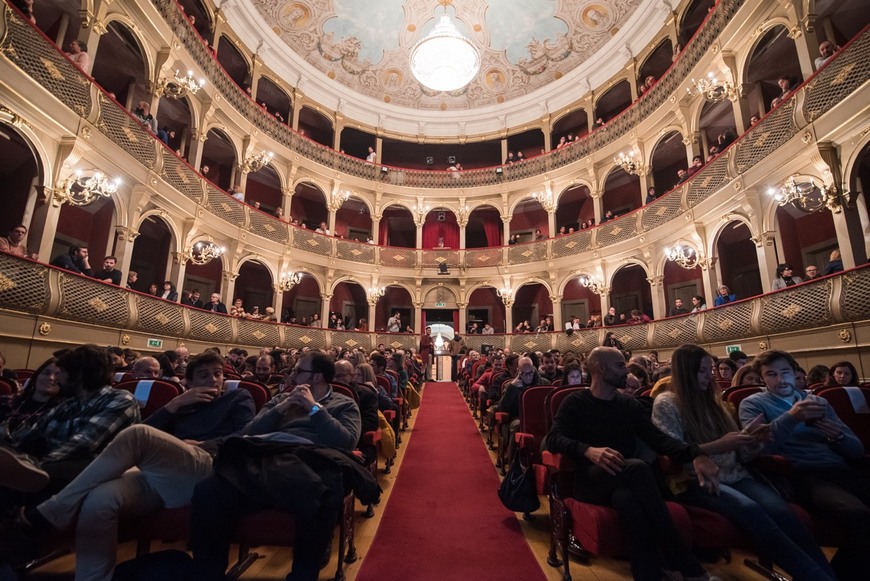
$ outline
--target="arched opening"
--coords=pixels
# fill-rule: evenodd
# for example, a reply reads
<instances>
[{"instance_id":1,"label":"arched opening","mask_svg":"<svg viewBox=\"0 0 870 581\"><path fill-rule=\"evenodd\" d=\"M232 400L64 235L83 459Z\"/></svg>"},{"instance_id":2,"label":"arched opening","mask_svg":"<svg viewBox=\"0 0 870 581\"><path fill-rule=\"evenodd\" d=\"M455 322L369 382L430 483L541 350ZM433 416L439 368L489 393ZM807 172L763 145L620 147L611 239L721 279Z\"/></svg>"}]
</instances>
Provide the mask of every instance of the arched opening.
<instances>
[{"instance_id":1,"label":"arched opening","mask_svg":"<svg viewBox=\"0 0 870 581\"><path fill-rule=\"evenodd\" d=\"M692 37L706 18L711 9L714 7L716 0L695 0L685 11L679 25L679 31L678 38L683 48L687 43Z\"/></svg>"},{"instance_id":2,"label":"arched opening","mask_svg":"<svg viewBox=\"0 0 870 581\"><path fill-rule=\"evenodd\" d=\"M755 244L751 239L751 232L747 225L740 221L732 221L724 227L719 235L716 245L716 252L718 257L719 275L719 282L727 287L740 299L758 295L762 293L761 275L758 260L757 250Z\"/></svg>"},{"instance_id":3,"label":"arched opening","mask_svg":"<svg viewBox=\"0 0 870 581\"><path fill-rule=\"evenodd\" d=\"M805 268L810 265L818 267L819 273L824 272L831 251L839 248L836 232L831 212L827 210L806 214L791 204L776 207L774 229L777 233L778 251L779 262L787 262L793 267L795 276L805 277Z\"/></svg>"},{"instance_id":4,"label":"arched opening","mask_svg":"<svg viewBox=\"0 0 870 581\"><path fill-rule=\"evenodd\" d=\"M534 241L536 236L536 231L540 230L544 238L549 237L548 226L548 216L546 211L537 199L530 197L519 202L514 208L509 227L509 231L512 239L518 243Z\"/></svg>"},{"instance_id":5,"label":"arched opening","mask_svg":"<svg viewBox=\"0 0 870 581\"><path fill-rule=\"evenodd\" d=\"M158 120L158 137L173 151L179 155L186 158L190 148L190 142L192 137L193 117L188 98L174 99L162 96L159 103L157 116Z\"/></svg>"},{"instance_id":6,"label":"arched opening","mask_svg":"<svg viewBox=\"0 0 870 581\"><path fill-rule=\"evenodd\" d=\"M248 173L245 186L245 201L253 207L271 215L275 215L277 209L282 207L283 196L281 188L281 180L276 170L270 165L266 165L260 171Z\"/></svg>"},{"instance_id":7,"label":"arched opening","mask_svg":"<svg viewBox=\"0 0 870 581\"><path fill-rule=\"evenodd\" d=\"M590 227L595 224L594 203L588 187L582 184L578 184L570 187L561 193L558 200L558 207L556 211L556 225L558 234L569 234L572 230L577 231Z\"/></svg>"},{"instance_id":8,"label":"arched opening","mask_svg":"<svg viewBox=\"0 0 870 581\"><path fill-rule=\"evenodd\" d=\"M327 147L332 147L334 142L334 131L332 122L327 116L307 106L300 108L298 129L301 134L318 143Z\"/></svg>"},{"instance_id":9,"label":"arched opening","mask_svg":"<svg viewBox=\"0 0 870 581\"><path fill-rule=\"evenodd\" d=\"M367 242L372 237L372 222L368 208L362 199L356 196L352 196L345 200L336 213L335 231L334 233L337 237L360 242Z\"/></svg>"},{"instance_id":10,"label":"arched opening","mask_svg":"<svg viewBox=\"0 0 870 581\"><path fill-rule=\"evenodd\" d=\"M234 145L230 139L222 130L210 129L207 134L203 149L200 172L209 180L225 191L229 190L235 178L235 173L238 162Z\"/></svg>"},{"instance_id":11,"label":"arched opening","mask_svg":"<svg viewBox=\"0 0 870 581\"><path fill-rule=\"evenodd\" d=\"M111 242L114 238L114 226L116 222L114 201L110 198L101 198L86 206L76 206L65 203L61 208L56 229L52 252L52 257L67 253L70 246L75 245L89 250L89 261L93 270L99 270L105 257L111 254Z\"/></svg>"},{"instance_id":12,"label":"arched opening","mask_svg":"<svg viewBox=\"0 0 870 581\"><path fill-rule=\"evenodd\" d=\"M211 20L211 14L200 0L178 0L181 6L191 23L203 40L210 43L213 33L213 26Z\"/></svg>"},{"instance_id":13,"label":"arched opening","mask_svg":"<svg viewBox=\"0 0 870 581\"><path fill-rule=\"evenodd\" d=\"M341 151L346 154L364 160L369 156L369 147L375 152L376 142L376 136L370 133L355 128L345 127L341 133L340 143Z\"/></svg>"},{"instance_id":14,"label":"arched opening","mask_svg":"<svg viewBox=\"0 0 870 581\"><path fill-rule=\"evenodd\" d=\"M455 215L451 210L444 208L437 208L432 210L427 215L422 230L422 248L426 249L435 248L459 249L459 228L457 219Z\"/></svg>"},{"instance_id":15,"label":"arched opening","mask_svg":"<svg viewBox=\"0 0 870 581\"><path fill-rule=\"evenodd\" d=\"M310 274L302 272L300 282L284 293L282 299L283 310L281 320L288 323L306 326L310 325L313 315L320 316L322 308L321 290L317 280Z\"/></svg>"},{"instance_id":16,"label":"arched opening","mask_svg":"<svg viewBox=\"0 0 870 581\"><path fill-rule=\"evenodd\" d=\"M686 168L686 149L683 143L683 137L678 131L671 131L661 138L655 146L652 152L650 162L652 173L652 182L650 186L655 188L656 196L659 196L671 190L678 182L677 170Z\"/></svg>"},{"instance_id":17,"label":"arched opening","mask_svg":"<svg viewBox=\"0 0 870 581\"><path fill-rule=\"evenodd\" d=\"M648 275L643 267L637 264L628 264L618 269L614 275L611 283L610 306L615 308L621 322L623 322L623 314L625 319L630 319L632 310L638 310L651 318L653 317L653 309L650 285L647 279Z\"/></svg>"},{"instance_id":18,"label":"arched opening","mask_svg":"<svg viewBox=\"0 0 870 581\"><path fill-rule=\"evenodd\" d=\"M290 210L290 219L292 224L312 230L316 230L322 222L327 222L329 213L326 204L326 197L323 191L317 186L308 182L300 182L295 188Z\"/></svg>"},{"instance_id":19,"label":"arched opening","mask_svg":"<svg viewBox=\"0 0 870 581\"><path fill-rule=\"evenodd\" d=\"M870 216L868 216L868 208L866 192L870 182L870 142L861 149L847 182L847 186L855 199L854 207L844 210L850 239L850 243L856 264L864 264L870 256Z\"/></svg>"},{"instance_id":20,"label":"arched opening","mask_svg":"<svg viewBox=\"0 0 870 581\"><path fill-rule=\"evenodd\" d=\"M168 273L169 259L172 248L173 236L166 222L158 216L151 215L145 218L138 227L139 234L134 242L132 252L130 264L130 270L138 273L137 282L133 286L136 290L146 292L152 283L157 283L159 290L163 288L162 283L169 278Z\"/></svg>"},{"instance_id":21,"label":"arched opening","mask_svg":"<svg viewBox=\"0 0 870 581\"><path fill-rule=\"evenodd\" d=\"M73 0L62 4L51 2L33 2L32 10L38 27L60 47L66 48L69 42L75 39L75 31L81 30L82 21L80 11L82 2Z\"/></svg>"},{"instance_id":22,"label":"arched opening","mask_svg":"<svg viewBox=\"0 0 870 581\"><path fill-rule=\"evenodd\" d=\"M337 328L337 322L341 320L341 326L347 330L355 329L360 320L368 317L368 307L366 291L357 281L343 281L335 286L330 302L330 314L326 327L333 329Z\"/></svg>"},{"instance_id":23,"label":"arched opening","mask_svg":"<svg viewBox=\"0 0 870 581\"><path fill-rule=\"evenodd\" d=\"M670 315L678 297L682 302L682 307L689 311L693 308L691 298L696 295L703 295L703 284L701 268L686 269L671 261L666 261L663 271L663 286L665 293L666 308L663 314ZM709 301L708 306L713 306L713 297L705 297L705 301Z\"/></svg>"},{"instance_id":24,"label":"arched opening","mask_svg":"<svg viewBox=\"0 0 870 581\"><path fill-rule=\"evenodd\" d=\"M664 38L647 57L638 69L638 77L637 81L640 94L650 89L652 86L668 69L672 65L674 53L672 44L670 38Z\"/></svg>"},{"instance_id":25,"label":"arched opening","mask_svg":"<svg viewBox=\"0 0 870 581\"><path fill-rule=\"evenodd\" d=\"M401 206L394 205L385 209L382 214L382 218L379 223L379 228L377 240L379 245L412 248L416 248L416 225L413 217L409 209Z\"/></svg>"},{"instance_id":26,"label":"arched opening","mask_svg":"<svg viewBox=\"0 0 870 581\"><path fill-rule=\"evenodd\" d=\"M524 284L518 288L515 294L515 300L512 310L514 332L525 332L517 330L518 326L527 324L533 332L547 316L552 322L553 312L553 306L548 289L542 283L531 282Z\"/></svg>"},{"instance_id":27,"label":"arched opening","mask_svg":"<svg viewBox=\"0 0 870 581\"><path fill-rule=\"evenodd\" d=\"M513 153L515 157L515 162L534 157L544 152L544 135L542 130L536 128L511 135L507 138L507 143L508 151ZM487 147L486 151L480 150L478 154L482 156L478 159L469 159L462 162L467 168L474 167L483 167L494 165L491 160L488 154L491 148Z\"/></svg>"},{"instance_id":28,"label":"arched opening","mask_svg":"<svg viewBox=\"0 0 870 581\"><path fill-rule=\"evenodd\" d=\"M0 216L0 235L6 235L8 231L31 217L26 216L28 202L34 194L33 186L40 181L40 166L39 161L30 145L12 126L0 124L0 180L3 184L3 194L4 210ZM26 238L24 242L30 254L37 252L37 241L34 237L29 244ZM43 256L44 261L51 258Z\"/></svg>"},{"instance_id":29,"label":"arched opening","mask_svg":"<svg viewBox=\"0 0 870 581\"><path fill-rule=\"evenodd\" d=\"M704 158L716 156L736 139L736 123L734 115L734 110L730 101L724 100L717 103L705 102L702 108L699 121L699 126L701 130L702 150L706 155L702 153L702 163L706 163Z\"/></svg>"},{"instance_id":30,"label":"arched opening","mask_svg":"<svg viewBox=\"0 0 870 581\"><path fill-rule=\"evenodd\" d=\"M216 57L219 63L228 75L239 87L250 90L250 68L247 60L233 42L225 35L221 35L217 47L217 53Z\"/></svg>"},{"instance_id":31,"label":"arched opening","mask_svg":"<svg viewBox=\"0 0 870 581\"><path fill-rule=\"evenodd\" d=\"M505 318L506 314L504 303L497 294L494 287L482 287L474 290L469 297L467 311L467 321L469 329L476 323L475 332L480 333L487 323L492 327L495 333L505 333Z\"/></svg>"},{"instance_id":32,"label":"arched opening","mask_svg":"<svg viewBox=\"0 0 870 581\"><path fill-rule=\"evenodd\" d=\"M773 100L782 96L799 85L803 80L795 43L788 35L788 30L785 26L777 25L766 31L753 48L745 66L744 83L747 88L746 97L749 101L751 110L762 115L772 108ZM789 88L784 91L779 77L786 77L789 81Z\"/></svg>"},{"instance_id":33,"label":"arched opening","mask_svg":"<svg viewBox=\"0 0 870 581\"><path fill-rule=\"evenodd\" d=\"M632 101L631 88L628 80L623 79L605 92L601 96L595 104L594 115L596 122L608 122L628 107Z\"/></svg>"},{"instance_id":34,"label":"arched opening","mask_svg":"<svg viewBox=\"0 0 870 581\"><path fill-rule=\"evenodd\" d=\"M273 280L269 269L260 262L253 260L242 262L239 268L239 274L235 284L235 294L232 301L241 298L246 313L251 314L265 316L265 309L273 304L274 300ZM228 309L230 303L227 301Z\"/></svg>"},{"instance_id":35,"label":"arched opening","mask_svg":"<svg viewBox=\"0 0 870 581\"><path fill-rule=\"evenodd\" d=\"M570 143L579 138L584 136L589 133L588 120L588 115L586 109L579 109L566 114L558 119L553 125L551 135L552 148L556 149L560 143Z\"/></svg>"},{"instance_id":36,"label":"arched opening","mask_svg":"<svg viewBox=\"0 0 870 581\"><path fill-rule=\"evenodd\" d=\"M223 258L216 258L203 265L198 265L191 262L186 263L184 282L182 288L184 290L188 290L193 293L199 293L201 302L205 305L209 304L211 293L221 293L221 283L223 268ZM226 303L228 307L232 302L232 297L222 296L222 302ZM146 282L140 278L140 287L147 290Z\"/></svg>"},{"instance_id":37,"label":"arched opening","mask_svg":"<svg viewBox=\"0 0 870 581\"><path fill-rule=\"evenodd\" d=\"M148 87L149 81L149 71L138 39L124 23L113 19L106 28L106 33L99 38L99 46L92 63L92 76L104 89L126 108L132 111L139 100L150 102Z\"/></svg>"},{"instance_id":38,"label":"arched opening","mask_svg":"<svg viewBox=\"0 0 870 581\"><path fill-rule=\"evenodd\" d=\"M370 321L368 325L369 329L375 329L380 332L385 332L387 328L387 321L394 314L399 312L401 320L401 332L409 332L408 327L412 330L416 329L415 312L412 298L409 292L403 287L396 285L391 285L386 287L384 296L378 302L375 311L375 321Z\"/></svg>"},{"instance_id":39,"label":"arched opening","mask_svg":"<svg viewBox=\"0 0 870 581\"><path fill-rule=\"evenodd\" d=\"M605 180L603 192L602 207L603 216L599 220L603 222L632 211L640 207L643 200L641 193L640 180L638 176L629 174L619 167L614 167L610 172Z\"/></svg>"},{"instance_id":40,"label":"arched opening","mask_svg":"<svg viewBox=\"0 0 870 581\"><path fill-rule=\"evenodd\" d=\"M866 26L868 21L867 6L864 0L816 0L815 5L815 11L816 15L815 26L816 35L819 42L827 40L841 46L851 39Z\"/></svg>"},{"instance_id":41,"label":"arched opening","mask_svg":"<svg viewBox=\"0 0 870 581\"><path fill-rule=\"evenodd\" d=\"M492 206L487 205L475 208L470 214L465 230L466 233L465 242L465 248L476 248L497 247L503 245L503 223L498 209Z\"/></svg>"},{"instance_id":42,"label":"arched opening","mask_svg":"<svg viewBox=\"0 0 870 581\"><path fill-rule=\"evenodd\" d=\"M276 83L267 77L260 77L257 84L256 102L261 105L265 106L267 112L271 113L280 123L288 123L292 122L292 103L290 98L284 90Z\"/></svg>"},{"instance_id":43,"label":"arched opening","mask_svg":"<svg viewBox=\"0 0 870 581\"><path fill-rule=\"evenodd\" d=\"M599 294L593 292L579 282L579 277L574 277L567 282L562 293L561 312L563 324L572 321L576 316L585 326L593 315L601 315L601 298Z\"/></svg>"}]
</instances>

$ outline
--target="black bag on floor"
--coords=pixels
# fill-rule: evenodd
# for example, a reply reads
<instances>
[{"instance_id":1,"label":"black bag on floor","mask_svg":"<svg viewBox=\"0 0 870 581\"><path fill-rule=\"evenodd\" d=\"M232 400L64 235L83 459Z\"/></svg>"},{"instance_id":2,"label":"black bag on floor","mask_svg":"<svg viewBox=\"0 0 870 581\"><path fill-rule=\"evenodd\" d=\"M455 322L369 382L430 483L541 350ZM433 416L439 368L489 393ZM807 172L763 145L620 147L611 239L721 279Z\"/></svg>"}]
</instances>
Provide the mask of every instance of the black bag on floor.
<instances>
[{"instance_id":1,"label":"black bag on floor","mask_svg":"<svg viewBox=\"0 0 870 581\"><path fill-rule=\"evenodd\" d=\"M498 493L500 499L504 506L510 510L516 512L530 513L540 508L540 502L537 494L534 470L529 466L525 466L521 452L517 452L514 456L509 471L502 481Z\"/></svg>"}]
</instances>

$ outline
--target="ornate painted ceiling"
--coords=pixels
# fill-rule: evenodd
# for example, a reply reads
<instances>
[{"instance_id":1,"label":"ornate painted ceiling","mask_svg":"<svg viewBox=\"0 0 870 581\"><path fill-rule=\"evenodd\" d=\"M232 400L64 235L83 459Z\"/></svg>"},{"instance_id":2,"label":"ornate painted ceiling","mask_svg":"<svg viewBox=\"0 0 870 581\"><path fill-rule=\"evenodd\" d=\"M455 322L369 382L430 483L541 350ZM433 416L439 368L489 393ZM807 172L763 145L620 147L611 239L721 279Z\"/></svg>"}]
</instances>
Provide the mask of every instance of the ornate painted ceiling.
<instances>
[{"instance_id":1,"label":"ornate painted ceiling","mask_svg":"<svg viewBox=\"0 0 870 581\"><path fill-rule=\"evenodd\" d=\"M583 63L616 34L641 4L641 0L371 0L251 0L253 6L269 28L296 54L328 77L357 92L392 105L428 110L465 110L497 105L526 95L559 79ZM410 52L416 42L427 35L445 9L461 32L479 48L481 56L481 72L465 89L449 93L435 93L425 88L412 77L409 65Z\"/></svg>"}]
</instances>

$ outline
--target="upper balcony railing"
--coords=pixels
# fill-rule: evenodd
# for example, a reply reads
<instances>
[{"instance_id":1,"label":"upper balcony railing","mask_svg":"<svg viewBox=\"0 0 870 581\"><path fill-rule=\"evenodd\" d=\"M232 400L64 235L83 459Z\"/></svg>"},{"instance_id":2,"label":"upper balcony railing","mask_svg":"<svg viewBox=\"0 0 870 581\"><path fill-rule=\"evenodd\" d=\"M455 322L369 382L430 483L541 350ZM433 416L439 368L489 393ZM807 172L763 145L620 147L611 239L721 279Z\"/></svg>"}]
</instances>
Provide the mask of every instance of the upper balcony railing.
<instances>
[{"instance_id":1,"label":"upper balcony railing","mask_svg":"<svg viewBox=\"0 0 870 581\"><path fill-rule=\"evenodd\" d=\"M130 334L168 337L214 344L291 348L305 346L322 349L332 346L359 347L370 350L382 343L394 346L417 347L418 334L341 331L241 319L188 307L15 256L0 251L0 309L39 317L40 334L48 335L52 326L45 318L77 321L119 331L119 343L126 345L131 341ZM569 336L562 332L532 334L464 335L467 347L478 350L483 343L520 352L556 348L584 353L601 344L606 331L612 331L628 350L670 349L686 343L711 344L811 329L842 323L850 323L870 319L870 266L864 266L829 277L697 313L678 316L643 324L578 330Z\"/></svg>"},{"instance_id":2,"label":"upper balcony railing","mask_svg":"<svg viewBox=\"0 0 870 581\"><path fill-rule=\"evenodd\" d=\"M187 198L224 222L268 240L316 255L362 264L401 268L435 268L441 261L460 268L482 268L549 261L622 243L665 224L707 199L736 177L748 171L796 135L805 124L815 120L856 91L870 78L870 35L867 27L787 99L687 181L669 193L633 212L590 229L538 242L502 247L455 250L419 249L377 246L324 236L289 224L233 198L202 178L191 166L152 135L124 108L95 85L43 33L21 18L6 4L0 33L0 52L32 79L128 154L131 162L137 162L153 172ZM732 4L724 0L719 5L719 11ZM245 95L240 102L251 103ZM261 115L259 106L251 110ZM218 66L209 55L209 63Z\"/></svg>"},{"instance_id":3,"label":"upper balcony railing","mask_svg":"<svg viewBox=\"0 0 870 581\"><path fill-rule=\"evenodd\" d=\"M464 170L460 172L410 169L370 163L342 153L301 136L258 106L250 96L230 78L184 13L176 0L152 0L153 4L170 26L211 83L230 104L260 130L280 144L322 166L362 179L385 181L393 185L417 188L464 188L493 185L539 176L572 163L587 156L631 132L640 121L648 117L667 100L688 77L693 68L707 52L726 25L743 4L745 0L720 0L709 14L676 60L655 85L630 106L603 126L569 146L503 168L503 172L496 174L495 167ZM387 167L385 174L379 167Z\"/></svg>"}]
</instances>

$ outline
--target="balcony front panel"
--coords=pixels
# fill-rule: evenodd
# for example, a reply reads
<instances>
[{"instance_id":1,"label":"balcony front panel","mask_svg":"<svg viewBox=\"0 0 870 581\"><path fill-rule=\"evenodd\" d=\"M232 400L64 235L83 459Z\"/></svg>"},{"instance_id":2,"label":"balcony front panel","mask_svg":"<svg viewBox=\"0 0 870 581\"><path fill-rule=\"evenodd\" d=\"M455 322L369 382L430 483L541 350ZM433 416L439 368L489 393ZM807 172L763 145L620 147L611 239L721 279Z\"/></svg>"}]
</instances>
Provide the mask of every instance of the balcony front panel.
<instances>
[{"instance_id":1,"label":"balcony front panel","mask_svg":"<svg viewBox=\"0 0 870 581\"><path fill-rule=\"evenodd\" d=\"M137 323L135 328L146 333L150 332L166 336L180 337L185 335L185 312L189 311L179 304L155 299L149 296L140 294L133 294L137 315Z\"/></svg>"},{"instance_id":2,"label":"balcony front panel","mask_svg":"<svg viewBox=\"0 0 870 581\"><path fill-rule=\"evenodd\" d=\"M357 242L341 239L335 239L336 251L336 258L356 263L372 265L376 264L376 246L371 244Z\"/></svg>"},{"instance_id":3,"label":"balcony front panel","mask_svg":"<svg viewBox=\"0 0 870 581\"><path fill-rule=\"evenodd\" d=\"M60 272L58 278L60 290L60 304L58 312L59 317L110 327L123 327L131 321L130 303L128 299L131 295L123 289L106 285L93 279L64 272Z\"/></svg>"},{"instance_id":4,"label":"balcony front panel","mask_svg":"<svg viewBox=\"0 0 870 581\"><path fill-rule=\"evenodd\" d=\"M402 269L411 269L416 267L416 249L389 246L380 248L379 255L380 266Z\"/></svg>"},{"instance_id":5,"label":"balcony front panel","mask_svg":"<svg viewBox=\"0 0 870 581\"><path fill-rule=\"evenodd\" d=\"M701 334L705 342L710 343L729 340L733 338L746 337L754 335L752 328L753 301L747 300L729 306L724 309L719 308L705 311L702 323Z\"/></svg>"},{"instance_id":6,"label":"balcony front panel","mask_svg":"<svg viewBox=\"0 0 870 581\"><path fill-rule=\"evenodd\" d=\"M829 279L823 284L814 285L810 288L790 288L782 292L767 294L759 297L760 305L761 331L765 334L775 334L787 329L796 327L807 328L826 326L834 323L834 318L831 312L833 281Z\"/></svg>"},{"instance_id":7,"label":"balcony front panel","mask_svg":"<svg viewBox=\"0 0 870 581\"><path fill-rule=\"evenodd\" d=\"M328 257L332 255L332 238L303 228L296 228L293 235L292 244L294 248L306 251L316 255Z\"/></svg>"}]
</instances>

